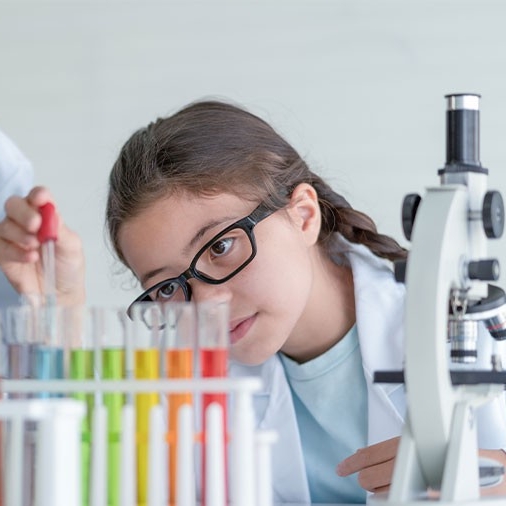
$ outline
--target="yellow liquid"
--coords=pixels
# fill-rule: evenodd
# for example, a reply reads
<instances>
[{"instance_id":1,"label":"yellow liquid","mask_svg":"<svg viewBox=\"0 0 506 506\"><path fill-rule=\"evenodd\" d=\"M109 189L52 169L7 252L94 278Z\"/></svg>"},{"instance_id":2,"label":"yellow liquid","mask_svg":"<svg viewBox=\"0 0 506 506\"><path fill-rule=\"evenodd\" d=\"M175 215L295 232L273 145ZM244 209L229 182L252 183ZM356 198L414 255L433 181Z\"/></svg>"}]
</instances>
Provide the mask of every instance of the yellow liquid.
<instances>
[{"instance_id":1,"label":"yellow liquid","mask_svg":"<svg viewBox=\"0 0 506 506\"><path fill-rule=\"evenodd\" d=\"M149 425L149 415L151 408L159 403L159 394L155 392L153 393L141 393L136 395L135 400L136 415L137 445L137 479L138 501L139 505L147 504L148 457ZM158 349L154 348L150 349L135 350L134 366L136 379L159 379L159 353Z\"/></svg>"}]
</instances>

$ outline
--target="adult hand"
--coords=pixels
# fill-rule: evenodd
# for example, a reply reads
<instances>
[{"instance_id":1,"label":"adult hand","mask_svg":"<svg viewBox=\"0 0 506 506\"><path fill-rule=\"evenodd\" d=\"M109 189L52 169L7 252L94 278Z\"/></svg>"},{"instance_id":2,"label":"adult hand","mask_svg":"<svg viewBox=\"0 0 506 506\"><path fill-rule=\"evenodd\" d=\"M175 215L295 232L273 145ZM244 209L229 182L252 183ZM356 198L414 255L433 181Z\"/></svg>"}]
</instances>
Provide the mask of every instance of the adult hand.
<instances>
[{"instance_id":1,"label":"adult hand","mask_svg":"<svg viewBox=\"0 0 506 506\"><path fill-rule=\"evenodd\" d=\"M13 196L8 199L5 204L6 217L0 223L0 267L16 290L21 294L35 295L43 293L43 268L40 248L41 244L37 238L37 234L42 222L42 218L38 208L49 202L54 203L52 196L46 188L35 186L25 198ZM81 240L76 234L66 227L57 211L56 216L58 224L58 237L55 243L56 292L59 304L80 304L85 303L84 258Z\"/></svg>"}]
</instances>

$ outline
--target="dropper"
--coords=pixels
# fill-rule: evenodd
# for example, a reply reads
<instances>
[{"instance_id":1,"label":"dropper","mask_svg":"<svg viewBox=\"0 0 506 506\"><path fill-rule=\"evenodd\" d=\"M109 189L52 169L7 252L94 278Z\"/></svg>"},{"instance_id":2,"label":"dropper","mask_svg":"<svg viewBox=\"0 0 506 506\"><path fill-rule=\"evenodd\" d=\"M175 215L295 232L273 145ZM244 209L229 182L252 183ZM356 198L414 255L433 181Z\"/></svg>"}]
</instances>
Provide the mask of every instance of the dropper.
<instances>
[{"instance_id":1,"label":"dropper","mask_svg":"<svg viewBox=\"0 0 506 506\"><path fill-rule=\"evenodd\" d=\"M44 298L44 305L46 309L46 327L47 337L51 340L50 344L55 344L56 336L56 327L55 314L57 301L56 296L55 248L55 243L57 239L57 223L54 204L48 203L38 208L41 214L42 222L37 237L41 244L44 284L43 288Z\"/></svg>"},{"instance_id":2,"label":"dropper","mask_svg":"<svg viewBox=\"0 0 506 506\"><path fill-rule=\"evenodd\" d=\"M45 304L48 306L56 306L56 300L55 245L57 238L57 222L55 212L55 208L52 203L48 203L38 208L41 214L42 220L41 226L38 232L37 237L41 244L44 279L44 286Z\"/></svg>"}]
</instances>

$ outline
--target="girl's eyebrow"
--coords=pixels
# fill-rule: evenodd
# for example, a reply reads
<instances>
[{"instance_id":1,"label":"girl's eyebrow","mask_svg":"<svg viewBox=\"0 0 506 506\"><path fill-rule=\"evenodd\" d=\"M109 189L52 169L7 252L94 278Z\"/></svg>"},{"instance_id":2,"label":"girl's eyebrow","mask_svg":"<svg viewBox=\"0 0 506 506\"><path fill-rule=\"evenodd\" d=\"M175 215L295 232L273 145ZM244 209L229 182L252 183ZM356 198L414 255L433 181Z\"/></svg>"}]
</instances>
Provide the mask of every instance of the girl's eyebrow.
<instances>
[{"instance_id":1,"label":"girl's eyebrow","mask_svg":"<svg viewBox=\"0 0 506 506\"><path fill-rule=\"evenodd\" d=\"M165 269L163 268L158 268L151 271L150 271L140 278L140 282L142 286L145 286L145 283L151 278L157 275Z\"/></svg>"},{"instance_id":2,"label":"girl's eyebrow","mask_svg":"<svg viewBox=\"0 0 506 506\"><path fill-rule=\"evenodd\" d=\"M188 255L193 250L200 239L210 230L228 221L236 220L236 217L224 217L217 220L214 220L206 224L199 229L195 234L188 244L183 250L183 255Z\"/></svg>"},{"instance_id":3,"label":"girl's eyebrow","mask_svg":"<svg viewBox=\"0 0 506 506\"><path fill-rule=\"evenodd\" d=\"M194 248L197 242L210 230L218 226L223 224L223 222L235 220L237 221L235 217L224 217L219 219L211 221L200 228L195 234L190 241L187 246L185 246L182 252L184 256L189 256L190 253ZM148 272L140 278L140 281L143 286L145 286L145 284L150 278L154 277L165 270L165 267L161 267L152 270Z\"/></svg>"}]
</instances>

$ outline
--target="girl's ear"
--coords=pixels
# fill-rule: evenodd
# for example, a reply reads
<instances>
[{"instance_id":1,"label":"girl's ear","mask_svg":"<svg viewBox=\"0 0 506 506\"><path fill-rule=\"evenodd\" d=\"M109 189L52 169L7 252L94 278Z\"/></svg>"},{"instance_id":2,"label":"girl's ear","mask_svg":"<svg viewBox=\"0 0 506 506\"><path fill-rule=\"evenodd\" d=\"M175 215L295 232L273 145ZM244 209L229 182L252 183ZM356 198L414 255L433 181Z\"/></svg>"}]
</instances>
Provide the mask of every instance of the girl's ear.
<instances>
[{"instance_id":1,"label":"girl's ear","mask_svg":"<svg viewBox=\"0 0 506 506\"><path fill-rule=\"evenodd\" d=\"M317 242L321 226L321 213L318 201L318 196L314 187L306 183L301 183L295 187L291 195L288 210L290 216L293 222L305 237L306 243L311 246Z\"/></svg>"}]
</instances>

